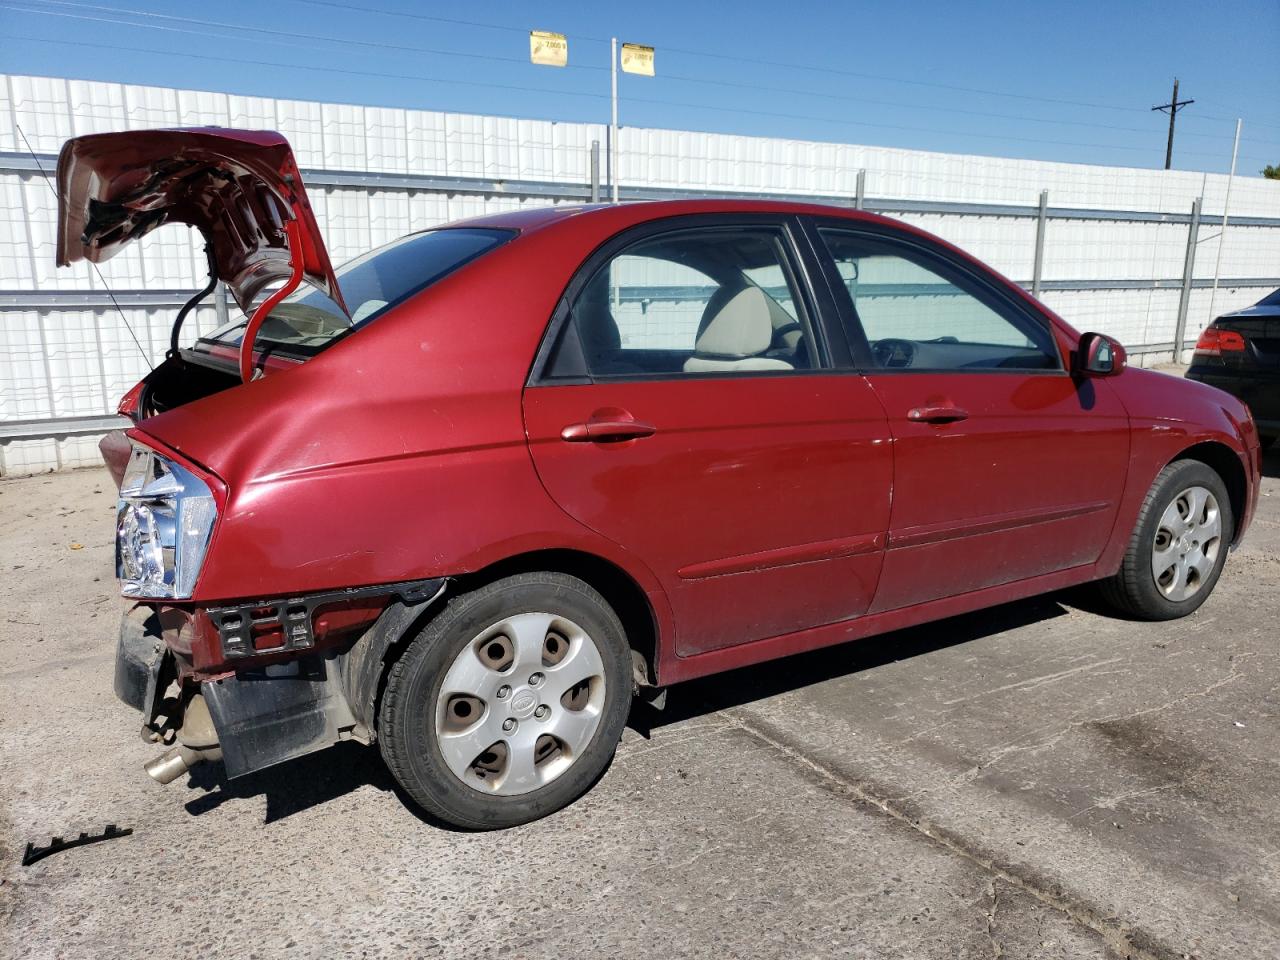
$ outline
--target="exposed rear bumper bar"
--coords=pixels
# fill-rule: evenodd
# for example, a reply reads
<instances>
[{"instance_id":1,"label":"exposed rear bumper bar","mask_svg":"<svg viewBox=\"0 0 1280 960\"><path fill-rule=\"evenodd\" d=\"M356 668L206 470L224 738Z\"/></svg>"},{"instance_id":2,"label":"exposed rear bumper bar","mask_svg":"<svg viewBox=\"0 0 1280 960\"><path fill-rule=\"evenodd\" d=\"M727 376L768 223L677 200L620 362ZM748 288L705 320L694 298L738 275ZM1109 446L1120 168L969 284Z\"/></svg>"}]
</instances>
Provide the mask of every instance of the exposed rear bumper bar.
<instances>
[{"instance_id":1,"label":"exposed rear bumper bar","mask_svg":"<svg viewBox=\"0 0 1280 960\"><path fill-rule=\"evenodd\" d=\"M181 705L202 697L212 723L228 778L235 778L316 751L348 738L371 743L377 686L388 652L443 591L446 580L417 583L418 590L399 584L382 591L396 596L376 621L348 650L300 650L292 660L239 669L228 677L187 685L180 699ZM163 697L177 673L172 652L165 646L157 614L145 606L135 606L122 617L114 675L115 692L122 701L143 713L143 738L171 742L175 727L178 741L183 741L185 707ZM163 764L164 771L174 768L173 778L184 772L187 765ZM163 730L156 720L164 713L166 726Z\"/></svg>"}]
</instances>

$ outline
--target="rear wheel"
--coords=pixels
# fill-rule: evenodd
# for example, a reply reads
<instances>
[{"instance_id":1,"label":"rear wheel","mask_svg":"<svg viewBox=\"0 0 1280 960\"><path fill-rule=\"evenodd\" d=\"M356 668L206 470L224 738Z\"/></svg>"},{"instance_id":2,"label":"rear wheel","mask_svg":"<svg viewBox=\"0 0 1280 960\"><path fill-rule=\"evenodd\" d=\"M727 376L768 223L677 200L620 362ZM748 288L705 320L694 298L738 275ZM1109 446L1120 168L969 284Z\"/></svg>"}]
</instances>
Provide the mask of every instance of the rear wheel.
<instances>
[{"instance_id":1,"label":"rear wheel","mask_svg":"<svg viewBox=\"0 0 1280 960\"><path fill-rule=\"evenodd\" d=\"M1143 505L1119 572L1101 585L1104 598L1121 611L1149 620L1175 619L1193 612L1208 598L1221 574L1235 527L1225 483L1213 469L1200 461L1184 460L1169 464L1155 479Z\"/></svg>"},{"instance_id":2,"label":"rear wheel","mask_svg":"<svg viewBox=\"0 0 1280 960\"><path fill-rule=\"evenodd\" d=\"M507 578L451 599L445 609L427 625L390 670L380 712L379 739L386 764L409 795L427 811L442 820L467 829L494 829L532 821L566 806L590 788L608 766L623 730L631 697L630 653L620 621L604 599L584 581L558 573L527 573Z\"/></svg>"}]
</instances>

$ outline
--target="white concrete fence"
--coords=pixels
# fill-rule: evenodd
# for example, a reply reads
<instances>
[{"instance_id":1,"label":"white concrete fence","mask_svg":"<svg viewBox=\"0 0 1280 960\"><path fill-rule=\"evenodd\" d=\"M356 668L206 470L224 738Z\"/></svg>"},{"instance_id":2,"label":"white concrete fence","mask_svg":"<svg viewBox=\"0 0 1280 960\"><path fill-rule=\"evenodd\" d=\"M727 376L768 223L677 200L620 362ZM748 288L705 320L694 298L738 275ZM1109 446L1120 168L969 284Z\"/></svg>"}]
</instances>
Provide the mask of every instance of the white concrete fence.
<instances>
[{"instance_id":1,"label":"white concrete fence","mask_svg":"<svg viewBox=\"0 0 1280 960\"><path fill-rule=\"evenodd\" d=\"M120 312L86 264L55 270L56 198L40 169L51 176L58 149L72 135L127 129L207 125L278 129L290 139L335 263L413 230L481 213L607 196L592 171L608 169L592 143L607 151L607 126L258 98L207 92L22 76L1 76L0 120L0 476L96 463L96 438L110 426L116 402L148 369L163 356L176 307L204 281L204 256L190 231L163 228L101 267ZM1222 231L1226 175L1071 164L667 130L623 128L619 148L619 185L623 200L698 195L804 198L864 208L901 218L950 240L1034 291L1076 327L1106 332L1122 340L1139 360L1170 359L1180 328L1184 351L1215 314L1253 302L1280 284L1280 184L1249 176L1235 179L1217 294L1211 291ZM208 332L226 300L197 310L188 326ZM119 312L142 343L140 351Z\"/></svg>"}]
</instances>

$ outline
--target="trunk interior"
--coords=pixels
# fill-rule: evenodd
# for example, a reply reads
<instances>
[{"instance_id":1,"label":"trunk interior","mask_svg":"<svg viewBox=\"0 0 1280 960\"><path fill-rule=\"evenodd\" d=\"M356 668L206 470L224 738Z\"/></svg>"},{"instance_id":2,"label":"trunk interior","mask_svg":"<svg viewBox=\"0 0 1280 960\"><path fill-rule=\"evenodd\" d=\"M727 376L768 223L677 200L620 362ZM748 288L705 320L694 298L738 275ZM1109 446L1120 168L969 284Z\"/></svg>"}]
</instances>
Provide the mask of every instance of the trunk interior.
<instances>
[{"instance_id":1,"label":"trunk interior","mask_svg":"<svg viewBox=\"0 0 1280 960\"><path fill-rule=\"evenodd\" d=\"M191 362L192 351L183 351L179 357L170 356L145 378L143 391L139 399L139 416L143 418L162 413L199 399L212 395L240 384L239 373L228 367L224 368L216 362L203 357L198 358L200 362Z\"/></svg>"}]
</instances>

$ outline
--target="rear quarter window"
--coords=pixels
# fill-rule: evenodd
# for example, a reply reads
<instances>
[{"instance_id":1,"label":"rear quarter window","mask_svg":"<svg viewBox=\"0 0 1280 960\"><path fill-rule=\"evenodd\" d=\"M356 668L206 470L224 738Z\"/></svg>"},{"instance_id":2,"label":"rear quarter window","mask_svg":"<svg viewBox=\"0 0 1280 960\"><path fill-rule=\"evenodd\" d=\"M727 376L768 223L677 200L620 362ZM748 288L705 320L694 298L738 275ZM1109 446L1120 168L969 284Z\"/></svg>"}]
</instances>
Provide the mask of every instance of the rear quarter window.
<instances>
[{"instance_id":1,"label":"rear quarter window","mask_svg":"<svg viewBox=\"0 0 1280 960\"><path fill-rule=\"evenodd\" d=\"M346 263L336 271L339 286L351 315L349 320L336 303L320 291L309 286L285 299L268 315L259 332L257 342L279 348L281 352L311 355L373 320L382 313L514 237L515 231L459 227L431 230L405 236ZM243 316L203 339L222 345L239 346L248 320Z\"/></svg>"}]
</instances>

